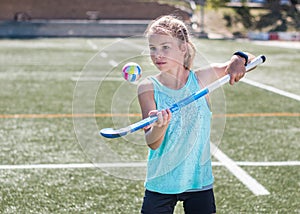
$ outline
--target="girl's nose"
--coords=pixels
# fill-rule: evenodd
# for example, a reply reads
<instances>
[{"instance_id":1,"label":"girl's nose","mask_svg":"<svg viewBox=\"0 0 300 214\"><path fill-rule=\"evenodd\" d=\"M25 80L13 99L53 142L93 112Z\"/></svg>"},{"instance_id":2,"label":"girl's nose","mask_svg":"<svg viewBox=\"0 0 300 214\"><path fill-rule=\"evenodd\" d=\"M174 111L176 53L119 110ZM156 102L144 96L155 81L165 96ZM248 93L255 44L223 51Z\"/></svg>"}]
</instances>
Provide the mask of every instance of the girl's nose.
<instances>
[{"instance_id":1,"label":"girl's nose","mask_svg":"<svg viewBox=\"0 0 300 214\"><path fill-rule=\"evenodd\" d=\"M162 52L157 50L154 55L155 58L157 59L161 59L163 56Z\"/></svg>"},{"instance_id":2,"label":"girl's nose","mask_svg":"<svg viewBox=\"0 0 300 214\"><path fill-rule=\"evenodd\" d=\"M162 57L160 54L156 54L155 57L155 59L161 59Z\"/></svg>"}]
</instances>

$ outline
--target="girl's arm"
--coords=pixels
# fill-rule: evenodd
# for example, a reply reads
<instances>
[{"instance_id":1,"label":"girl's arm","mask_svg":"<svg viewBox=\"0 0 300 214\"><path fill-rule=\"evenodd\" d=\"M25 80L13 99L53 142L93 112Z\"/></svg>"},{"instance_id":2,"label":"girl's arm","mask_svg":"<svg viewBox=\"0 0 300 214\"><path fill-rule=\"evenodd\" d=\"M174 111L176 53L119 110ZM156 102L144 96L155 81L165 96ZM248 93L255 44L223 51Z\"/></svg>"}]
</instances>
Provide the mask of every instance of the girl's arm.
<instances>
[{"instance_id":1,"label":"girl's arm","mask_svg":"<svg viewBox=\"0 0 300 214\"><path fill-rule=\"evenodd\" d=\"M197 70L196 72L197 76L201 82L202 85L206 86L211 83L220 78L228 74L230 74L230 84L233 85L235 81L236 82L237 82L244 76L246 72L245 67L245 59L239 56L235 55L233 55L230 60L224 63L215 63L210 65L210 67L205 68ZM254 57L256 57L251 54L247 53L249 59L249 63Z\"/></svg>"},{"instance_id":2,"label":"girl's arm","mask_svg":"<svg viewBox=\"0 0 300 214\"><path fill-rule=\"evenodd\" d=\"M160 111L156 110L156 104L154 98L153 90L153 86L151 82L148 80L144 80L138 87L138 98L142 113L142 115L143 119L147 117L152 115L156 115L158 116L158 120L153 124L149 126L145 127L145 137L147 145L152 149L157 149L161 144L164 138L169 122L171 118L171 113L169 110L165 111L166 110Z\"/></svg>"}]
</instances>

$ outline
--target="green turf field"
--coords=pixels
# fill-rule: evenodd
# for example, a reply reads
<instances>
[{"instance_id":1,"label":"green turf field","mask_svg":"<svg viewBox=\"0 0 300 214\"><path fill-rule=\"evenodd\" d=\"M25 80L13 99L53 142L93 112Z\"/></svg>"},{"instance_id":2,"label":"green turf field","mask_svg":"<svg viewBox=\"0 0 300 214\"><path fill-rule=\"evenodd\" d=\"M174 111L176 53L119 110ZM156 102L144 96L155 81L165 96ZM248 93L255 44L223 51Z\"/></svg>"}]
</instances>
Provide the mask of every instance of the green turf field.
<instances>
[{"instance_id":1,"label":"green turf field","mask_svg":"<svg viewBox=\"0 0 300 214\"><path fill-rule=\"evenodd\" d=\"M147 49L143 39L134 38L122 40L114 38L106 39L68 38L60 39L0 40L0 199L0 213L139 213L144 191L143 182L147 149L143 141L143 133L139 132L120 139L110 140L101 138L97 133L101 128L110 127L121 128L140 119L140 112L136 97L136 85L127 83L121 79L120 69L123 63L128 60L140 62L144 70L143 78L152 73L153 69L147 56ZM196 65L227 61L235 50L245 50L257 55L264 54L268 57L266 63L247 75L246 78L273 88L268 90L243 82L231 86L227 85L215 92L212 105L216 110L213 121L221 125L213 128L213 134L220 135L215 143L225 157L221 156L216 150L212 151L215 181L214 188L218 213L300 213L299 199L300 195L300 71L300 50L257 45L248 42L195 40L198 50L202 53ZM245 173L268 192L255 191L256 184L248 187L249 179L242 178L241 171ZM176 213L184 213L180 202L176 208ZM284 95L279 94L274 89L280 90Z\"/></svg>"}]
</instances>

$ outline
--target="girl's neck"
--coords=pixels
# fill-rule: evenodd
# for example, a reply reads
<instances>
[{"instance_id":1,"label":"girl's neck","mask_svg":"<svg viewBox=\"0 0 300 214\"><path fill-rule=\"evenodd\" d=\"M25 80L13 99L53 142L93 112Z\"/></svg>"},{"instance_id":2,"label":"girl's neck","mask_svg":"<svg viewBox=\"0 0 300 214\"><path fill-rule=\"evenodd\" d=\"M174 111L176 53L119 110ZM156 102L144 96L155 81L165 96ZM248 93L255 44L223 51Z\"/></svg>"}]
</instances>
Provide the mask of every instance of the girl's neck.
<instances>
[{"instance_id":1,"label":"girl's neck","mask_svg":"<svg viewBox=\"0 0 300 214\"><path fill-rule=\"evenodd\" d=\"M173 72L160 72L160 74L158 74L157 79L165 86L171 89L177 90L185 86L189 76L189 70L185 69L180 69L179 71Z\"/></svg>"}]
</instances>

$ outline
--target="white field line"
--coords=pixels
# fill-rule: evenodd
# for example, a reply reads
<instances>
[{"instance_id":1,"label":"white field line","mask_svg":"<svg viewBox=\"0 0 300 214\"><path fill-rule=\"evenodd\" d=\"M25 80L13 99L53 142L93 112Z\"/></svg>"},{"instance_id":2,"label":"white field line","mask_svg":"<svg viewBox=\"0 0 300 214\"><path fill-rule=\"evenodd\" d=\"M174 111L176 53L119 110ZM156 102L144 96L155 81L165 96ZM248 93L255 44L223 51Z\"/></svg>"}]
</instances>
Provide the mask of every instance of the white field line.
<instances>
[{"instance_id":1,"label":"white field line","mask_svg":"<svg viewBox=\"0 0 300 214\"><path fill-rule=\"evenodd\" d=\"M248 84L262 89L267 90L272 92L289 98L294 99L298 101L300 101L300 96L295 94L278 89L274 87L263 84L246 78L242 78L241 81Z\"/></svg>"},{"instance_id":2,"label":"white field line","mask_svg":"<svg viewBox=\"0 0 300 214\"><path fill-rule=\"evenodd\" d=\"M124 78L118 77L105 77L101 78L97 77L71 77L71 80L76 82L79 81L98 81L96 82L103 81L115 81L120 82L124 81Z\"/></svg>"},{"instance_id":3,"label":"white field line","mask_svg":"<svg viewBox=\"0 0 300 214\"><path fill-rule=\"evenodd\" d=\"M94 50L99 50L99 48L95 43L90 40L87 40L86 43ZM118 65L118 63L114 60L109 60L109 62L108 60L109 64L113 66L114 67ZM102 51L100 54L101 57L103 58L107 58L108 56L106 52Z\"/></svg>"},{"instance_id":4,"label":"white field line","mask_svg":"<svg viewBox=\"0 0 300 214\"><path fill-rule=\"evenodd\" d=\"M78 73L79 77L77 76L75 76L71 77L71 80L76 82L79 81L113 81L122 81L125 79L121 78L101 78L90 76L92 77L81 77L80 78L81 72ZM95 43L90 40L87 40L86 42L91 48L91 49L95 50L99 50L99 48ZM107 62L113 67L119 66L118 65L118 63L114 60L111 59ZM108 55L106 52L102 51L100 54L101 57L105 59L109 56Z\"/></svg>"},{"instance_id":5,"label":"white field line","mask_svg":"<svg viewBox=\"0 0 300 214\"><path fill-rule=\"evenodd\" d=\"M98 50L99 49L97 45L90 40L87 40L86 43L94 50Z\"/></svg>"},{"instance_id":6,"label":"white field line","mask_svg":"<svg viewBox=\"0 0 300 214\"><path fill-rule=\"evenodd\" d=\"M236 162L237 165L242 166L300 166L300 161L277 161L273 162Z\"/></svg>"},{"instance_id":7,"label":"white field line","mask_svg":"<svg viewBox=\"0 0 300 214\"><path fill-rule=\"evenodd\" d=\"M263 186L259 183L245 171L240 167L236 163L220 150L212 143L211 144L211 151L215 151L212 154L217 160L224 164L225 167L239 180L251 191L252 191L254 195L268 195L270 194L268 190Z\"/></svg>"},{"instance_id":8,"label":"white field line","mask_svg":"<svg viewBox=\"0 0 300 214\"><path fill-rule=\"evenodd\" d=\"M107 56L108 56L106 52L102 51L100 54L101 57L103 58L107 58Z\"/></svg>"},{"instance_id":9,"label":"white field line","mask_svg":"<svg viewBox=\"0 0 300 214\"><path fill-rule=\"evenodd\" d=\"M146 162L129 162L127 163L100 163L96 164L88 163L68 164L42 164L22 165L0 165L0 168L1 170L6 169L62 169L81 168L115 168L134 167L146 167Z\"/></svg>"},{"instance_id":10,"label":"white field line","mask_svg":"<svg viewBox=\"0 0 300 214\"><path fill-rule=\"evenodd\" d=\"M109 60L109 64L114 67L118 66L118 63L114 60Z\"/></svg>"},{"instance_id":11,"label":"white field line","mask_svg":"<svg viewBox=\"0 0 300 214\"><path fill-rule=\"evenodd\" d=\"M95 164L89 163L81 163L59 164L39 164L17 165L0 165L0 170L4 170L25 169L62 169L83 168L124 168L129 167L133 168L138 167L146 167L147 163L145 162L131 162L123 163L117 162L115 163L99 163ZM264 162L247 162L239 161L234 163L237 165L242 166L264 166L262 167L271 166L300 166L300 161L286 161ZM213 167L214 166L225 166L225 162L212 162Z\"/></svg>"}]
</instances>

